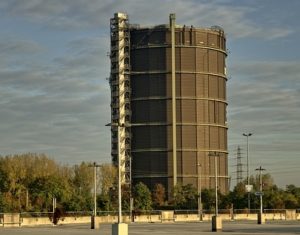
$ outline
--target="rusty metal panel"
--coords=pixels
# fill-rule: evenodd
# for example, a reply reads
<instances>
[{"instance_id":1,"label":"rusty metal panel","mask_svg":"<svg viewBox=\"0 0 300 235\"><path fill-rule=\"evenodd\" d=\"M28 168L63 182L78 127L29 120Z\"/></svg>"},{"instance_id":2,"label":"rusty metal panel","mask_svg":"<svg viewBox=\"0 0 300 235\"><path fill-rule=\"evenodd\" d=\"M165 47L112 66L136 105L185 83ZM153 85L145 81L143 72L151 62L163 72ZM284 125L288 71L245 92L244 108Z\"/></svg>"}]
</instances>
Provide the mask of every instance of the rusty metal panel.
<instances>
[{"instance_id":1,"label":"rusty metal panel","mask_svg":"<svg viewBox=\"0 0 300 235\"><path fill-rule=\"evenodd\" d=\"M197 100L197 123L204 123L206 122L205 115L207 112L207 110L205 108L205 101L203 100Z\"/></svg>"},{"instance_id":2,"label":"rusty metal panel","mask_svg":"<svg viewBox=\"0 0 300 235\"><path fill-rule=\"evenodd\" d=\"M197 182L197 178L191 177L185 177L184 179L183 177L182 185L186 185L190 184L194 186L195 187L196 186L198 181Z\"/></svg>"},{"instance_id":3,"label":"rusty metal panel","mask_svg":"<svg viewBox=\"0 0 300 235\"><path fill-rule=\"evenodd\" d=\"M132 139L132 143L133 149L142 150L140 149L161 148L167 148L166 130L165 126L137 126L133 128L132 129L132 136L135 137L140 137L138 138L134 138Z\"/></svg>"},{"instance_id":4,"label":"rusty metal panel","mask_svg":"<svg viewBox=\"0 0 300 235\"><path fill-rule=\"evenodd\" d=\"M190 45L196 45L196 34L193 28L191 28L190 31Z\"/></svg>"},{"instance_id":5,"label":"rusty metal panel","mask_svg":"<svg viewBox=\"0 0 300 235\"><path fill-rule=\"evenodd\" d=\"M216 34L210 33L208 33L208 46L215 47L217 47L218 42L218 38Z\"/></svg>"},{"instance_id":6,"label":"rusty metal panel","mask_svg":"<svg viewBox=\"0 0 300 235\"><path fill-rule=\"evenodd\" d=\"M218 73L218 55L217 57L218 52L217 51L209 50L208 54L209 56L209 65L208 63L209 68L208 71L212 73Z\"/></svg>"},{"instance_id":7,"label":"rusty metal panel","mask_svg":"<svg viewBox=\"0 0 300 235\"><path fill-rule=\"evenodd\" d=\"M210 137L210 148L215 149L219 149L219 136L218 129L219 129L218 127L210 126L210 135L209 133Z\"/></svg>"},{"instance_id":8,"label":"rusty metal panel","mask_svg":"<svg viewBox=\"0 0 300 235\"><path fill-rule=\"evenodd\" d=\"M170 150L171 150L173 146L172 137L172 126L168 125L167 128L167 149Z\"/></svg>"},{"instance_id":9,"label":"rusty metal panel","mask_svg":"<svg viewBox=\"0 0 300 235\"><path fill-rule=\"evenodd\" d=\"M147 49L141 49L137 50L131 51L131 57L130 63L131 61L131 66L134 70L135 71L141 71L148 70L148 69L146 65L148 64L148 60L149 54L148 55L149 50Z\"/></svg>"},{"instance_id":10,"label":"rusty metal panel","mask_svg":"<svg viewBox=\"0 0 300 235\"><path fill-rule=\"evenodd\" d=\"M197 72L201 72L208 71L208 51L207 49L197 48L196 49L196 70Z\"/></svg>"},{"instance_id":11,"label":"rusty metal panel","mask_svg":"<svg viewBox=\"0 0 300 235\"><path fill-rule=\"evenodd\" d=\"M217 57L217 62L218 68L217 72L221 74L224 74L225 70L224 72L225 61L225 57L224 53L218 52L217 55L218 59Z\"/></svg>"},{"instance_id":12,"label":"rusty metal panel","mask_svg":"<svg viewBox=\"0 0 300 235\"><path fill-rule=\"evenodd\" d=\"M197 31L196 34L196 44L198 45L207 46L207 33L199 31Z\"/></svg>"},{"instance_id":13,"label":"rusty metal panel","mask_svg":"<svg viewBox=\"0 0 300 235\"><path fill-rule=\"evenodd\" d=\"M131 78L131 97L134 98L146 97L149 96L149 88L148 90L149 84L149 80L147 75L132 75Z\"/></svg>"},{"instance_id":14,"label":"rusty metal panel","mask_svg":"<svg viewBox=\"0 0 300 235\"><path fill-rule=\"evenodd\" d=\"M176 121L180 123L181 121L182 123L182 106L180 100L177 100L176 103Z\"/></svg>"},{"instance_id":15,"label":"rusty metal panel","mask_svg":"<svg viewBox=\"0 0 300 235\"><path fill-rule=\"evenodd\" d=\"M182 126L182 148L195 149L196 147L196 130L195 126Z\"/></svg>"},{"instance_id":16,"label":"rusty metal panel","mask_svg":"<svg viewBox=\"0 0 300 235\"><path fill-rule=\"evenodd\" d=\"M209 107L208 105L209 109L209 123L215 123L215 105L214 101L208 101Z\"/></svg>"},{"instance_id":17,"label":"rusty metal panel","mask_svg":"<svg viewBox=\"0 0 300 235\"><path fill-rule=\"evenodd\" d=\"M171 177L173 173L173 158L172 151L170 151L166 154L168 154L168 167L167 165L168 169L168 176L169 176ZM169 185L172 185L172 181L173 183L172 178Z\"/></svg>"},{"instance_id":18,"label":"rusty metal panel","mask_svg":"<svg viewBox=\"0 0 300 235\"><path fill-rule=\"evenodd\" d=\"M204 97L209 97L209 85L210 75L206 75L204 81Z\"/></svg>"},{"instance_id":19,"label":"rusty metal panel","mask_svg":"<svg viewBox=\"0 0 300 235\"><path fill-rule=\"evenodd\" d=\"M165 48L166 54L166 60L165 62L166 66L165 70L168 72L172 71L171 70L171 48Z\"/></svg>"},{"instance_id":20,"label":"rusty metal panel","mask_svg":"<svg viewBox=\"0 0 300 235\"><path fill-rule=\"evenodd\" d=\"M209 130L210 132L209 127L210 126L205 126L203 127L205 131L204 133L205 135L204 142L206 147L209 148L210 146L210 137Z\"/></svg>"},{"instance_id":21,"label":"rusty metal panel","mask_svg":"<svg viewBox=\"0 0 300 235\"><path fill-rule=\"evenodd\" d=\"M166 74L166 97L171 98L172 96L172 85L171 87L172 83L171 80L171 76L170 74Z\"/></svg>"},{"instance_id":22,"label":"rusty metal panel","mask_svg":"<svg viewBox=\"0 0 300 235\"><path fill-rule=\"evenodd\" d=\"M220 77L218 81L218 86L219 90L218 88L219 91L218 98L221 99L225 100L225 87L226 89L225 85L226 85L225 79Z\"/></svg>"},{"instance_id":23,"label":"rusty metal panel","mask_svg":"<svg viewBox=\"0 0 300 235\"><path fill-rule=\"evenodd\" d=\"M166 96L166 75L164 74L144 74L142 75L132 75L131 78L131 96L133 99L137 98L141 98L151 96Z\"/></svg>"},{"instance_id":24,"label":"rusty metal panel","mask_svg":"<svg viewBox=\"0 0 300 235\"><path fill-rule=\"evenodd\" d=\"M181 51L181 70L183 71L187 71L192 72L190 71L195 71L195 49L193 48L182 48Z\"/></svg>"},{"instance_id":25,"label":"rusty metal panel","mask_svg":"<svg viewBox=\"0 0 300 235\"><path fill-rule=\"evenodd\" d=\"M196 88L195 86L196 92L196 97L199 98L203 98L204 96L204 77L206 76L199 74L197 74L196 77Z\"/></svg>"},{"instance_id":26,"label":"rusty metal panel","mask_svg":"<svg viewBox=\"0 0 300 235\"><path fill-rule=\"evenodd\" d=\"M183 75L179 74L177 74L175 75L176 83L176 97L178 97L182 96L181 87L181 83L183 82L181 82Z\"/></svg>"},{"instance_id":27,"label":"rusty metal panel","mask_svg":"<svg viewBox=\"0 0 300 235\"><path fill-rule=\"evenodd\" d=\"M132 137L133 135L132 142L132 149L136 149L147 148L147 142L149 138L150 132L149 128L148 128L144 126L139 126L132 128ZM135 138L138 137L140 138Z\"/></svg>"},{"instance_id":28,"label":"rusty metal panel","mask_svg":"<svg viewBox=\"0 0 300 235\"><path fill-rule=\"evenodd\" d=\"M180 149L182 148L182 126L177 126L176 130L177 134L176 132L177 136L177 139L176 137L177 143L177 148Z\"/></svg>"},{"instance_id":29,"label":"rusty metal panel","mask_svg":"<svg viewBox=\"0 0 300 235\"><path fill-rule=\"evenodd\" d=\"M133 101L131 105L132 111L132 122L140 123L157 122L165 122L166 120L167 115L166 110L166 101L164 100L136 100L138 101Z\"/></svg>"},{"instance_id":30,"label":"rusty metal panel","mask_svg":"<svg viewBox=\"0 0 300 235\"><path fill-rule=\"evenodd\" d=\"M150 87L149 88L149 96L166 96L166 76L163 74L158 74L156 75L150 75L149 78L150 81L149 82Z\"/></svg>"},{"instance_id":31,"label":"rusty metal panel","mask_svg":"<svg viewBox=\"0 0 300 235\"><path fill-rule=\"evenodd\" d=\"M151 122L160 122L164 123L166 120L167 115L166 110L166 101L164 100L151 100L148 102L149 108L149 117L148 121ZM142 109L141 107L140 112Z\"/></svg>"},{"instance_id":32,"label":"rusty metal panel","mask_svg":"<svg viewBox=\"0 0 300 235\"><path fill-rule=\"evenodd\" d=\"M195 97L196 95L196 90L195 75L193 74L185 74L181 76L181 82L179 88L180 89L181 87L181 96L184 97Z\"/></svg>"},{"instance_id":33,"label":"rusty metal panel","mask_svg":"<svg viewBox=\"0 0 300 235\"><path fill-rule=\"evenodd\" d=\"M196 101L194 100L182 100L181 103L182 123L195 123L196 121Z\"/></svg>"},{"instance_id":34,"label":"rusty metal panel","mask_svg":"<svg viewBox=\"0 0 300 235\"><path fill-rule=\"evenodd\" d=\"M214 76L207 73L224 74L225 54L208 48L189 48L185 46L193 45L225 48L225 38L214 31L195 29L191 32L190 27L185 27L185 33L183 28L176 28L176 90L177 144L177 161L178 181L184 183L190 182L197 186L197 177L188 175L197 174L197 155L203 165L202 172L205 177L201 181L204 187L214 187L214 179L206 176L214 174L214 162L207 152L199 151L218 150L227 151L227 129L210 125L214 123L224 125L226 120L226 103L210 101L208 99L221 99L226 100L226 81L223 77ZM171 63L171 57L170 48L165 47L170 41L169 28L159 29L154 28L146 30L138 29L132 34L132 40L136 45L132 45L131 56L131 66L133 72L158 72L162 74L131 74L133 121L147 121L152 122L164 120L167 124L164 128L156 126L133 127L133 150L142 147L153 149L158 146L162 146L169 151L160 156L166 160L163 164L155 157L150 158L153 162L141 163L145 170L148 164L154 173L162 164L165 168L165 174L169 177L143 177L140 173L139 178L152 185L156 182L163 181L168 190L172 188L173 163L172 152L172 140L171 80L170 73ZM226 153L219 163L221 173L227 174ZM134 98L162 97L162 100L146 100L141 103ZM161 45L161 48L137 49L137 46L151 46L152 44ZM220 179L220 187L223 191L226 185L225 179ZM165 141L161 140L159 136L165 136ZM195 71L199 74L186 74ZM141 153L150 156L147 152ZM133 158L138 153L133 153ZM186 176L182 176L186 171Z\"/></svg>"},{"instance_id":35,"label":"rusty metal panel","mask_svg":"<svg viewBox=\"0 0 300 235\"><path fill-rule=\"evenodd\" d=\"M181 54L181 48L175 48L175 59L176 57L175 63L175 67L176 71L180 71L182 69L181 66L181 59L182 61ZM171 62L171 52L168 56L168 58Z\"/></svg>"},{"instance_id":36,"label":"rusty metal panel","mask_svg":"<svg viewBox=\"0 0 300 235\"><path fill-rule=\"evenodd\" d=\"M149 114L148 103L144 101L136 101L131 103L132 115L132 122L136 122L139 123L144 122L148 122L149 120ZM145 106L146 104L146 108Z\"/></svg>"},{"instance_id":37,"label":"rusty metal panel","mask_svg":"<svg viewBox=\"0 0 300 235\"><path fill-rule=\"evenodd\" d=\"M189 31L185 31L184 34L184 40L185 38L184 43L186 45L190 45L191 40L190 37L190 32Z\"/></svg>"},{"instance_id":38,"label":"rusty metal panel","mask_svg":"<svg viewBox=\"0 0 300 235\"><path fill-rule=\"evenodd\" d=\"M218 78L219 77L210 75L209 78L209 97L214 98L218 98Z\"/></svg>"},{"instance_id":39,"label":"rusty metal panel","mask_svg":"<svg viewBox=\"0 0 300 235\"><path fill-rule=\"evenodd\" d=\"M156 45L160 45L162 43L166 41L166 29L164 30L158 30L152 31L149 35L147 43L150 44Z\"/></svg>"},{"instance_id":40,"label":"rusty metal panel","mask_svg":"<svg viewBox=\"0 0 300 235\"><path fill-rule=\"evenodd\" d=\"M144 61L144 66L143 70L155 70L161 71L159 70L165 70L166 66L166 53L165 48L152 48L148 50L148 56L147 60L149 61Z\"/></svg>"},{"instance_id":41,"label":"rusty metal panel","mask_svg":"<svg viewBox=\"0 0 300 235\"><path fill-rule=\"evenodd\" d=\"M197 129L197 147L201 149L206 149L207 146L205 144L205 128L202 126L198 126Z\"/></svg>"},{"instance_id":42,"label":"rusty metal panel","mask_svg":"<svg viewBox=\"0 0 300 235\"><path fill-rule=\"evenodd\" d=\"M165 173L167 169L167 153L165 152L135 152L137 153L133 153L133 159L132 163L133 173L135 175L156 174L165 174Z\"/></svg>"},{"instance_id":43,"label":"rusty metal panel","mask_svg":"<svg viewBox=\"0 0 300 235\"><path fill-rule=\"evenodd\" d=\"M226 130L223 128L219 128L219 137L220 145L220 149L225 150L226 148L224 138L225 134L224 133Z\"/></svg>"},{"instance_id":44,"label":"rusty metal panel","mask_svg":"<svg viewBox=\"0 0 300 235\"><path fill-rule=\"evenodd\" d=\"M171 123L172 119L172 107L171 100L169 99L167 100L166 101L166 112L167 116L166 121L167 123Z\"/></svg>"},{"instance_id":45,"label":"rusty metal panel","mask_svg":"<svg viewBox=\"0 0 300 235\"><path fill-rule=\"evenodd\" d=\"M183 171L182 173L187 175L196 174L196 167L194 166L197 166L197 154L196 152L192 152L186 151L182 153L182 158L183 162L182 163L183 167Z\"/></svg>"},{"instance_id":46,"label":"rusty metal panel","mask_svg":"<svg viewBox=\"0 0 300 235\"><path fill-rule=\"evenodd\" d=\"M219 124L224 125L225 123L225 115L226 109L225 111L226 107L226 104L221 102L218 102L219 116L218 114L219 120Z\"/></svg>"},{"instance_id":47,"label":"rusty metal panel","mask_svg":"<svg viewBox=\"0 0 300 235\"><path fill-rule=\"evenodd\" d=\"M177 172L178 176L181 175L182 175L183 171L183 161L184 161L182 157L182 151L177 151Z\"/></svg>"}]
</instances>

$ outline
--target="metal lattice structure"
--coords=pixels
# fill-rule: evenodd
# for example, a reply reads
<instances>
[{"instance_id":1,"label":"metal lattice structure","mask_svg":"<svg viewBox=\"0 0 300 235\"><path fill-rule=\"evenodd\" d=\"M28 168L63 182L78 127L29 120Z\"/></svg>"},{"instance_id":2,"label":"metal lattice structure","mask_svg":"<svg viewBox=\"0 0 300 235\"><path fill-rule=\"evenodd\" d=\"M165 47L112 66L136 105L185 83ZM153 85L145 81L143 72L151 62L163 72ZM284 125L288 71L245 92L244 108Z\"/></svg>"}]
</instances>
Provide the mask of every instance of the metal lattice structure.
<instances>
[{"instance_id":1,"label":"metal lattice structure","mask_svg":"<svg viewBox=\"0 0 300 235\"><path fill-rule=\"evenodd\" d=\"M243 174L242 165L241 149L240 146L238 146L237 151L237 183L238 183L242 182L243 178Z\"/></svg>"},{"instance_id":2,"label":"metal lattice structure","mask_svg":"<svg viewBox=\"0 0 300 235\"><path fill-rule=\"evenodd\" d=\"M130 125L131 119L131 109L130 98L131 94L130 79L130 37L128 17L127 14L121 13L116 13L110 22L111 36L111 51L110 55L111 63L110 85L111 89L111 120L112 124L118 124L116 125L112 125L111 129L112 135L112 159L114 164L118 165L118 157L120 157L120 161L122 174L122 183L131 183L131 129Z\"/></svg>"}]
</instances>

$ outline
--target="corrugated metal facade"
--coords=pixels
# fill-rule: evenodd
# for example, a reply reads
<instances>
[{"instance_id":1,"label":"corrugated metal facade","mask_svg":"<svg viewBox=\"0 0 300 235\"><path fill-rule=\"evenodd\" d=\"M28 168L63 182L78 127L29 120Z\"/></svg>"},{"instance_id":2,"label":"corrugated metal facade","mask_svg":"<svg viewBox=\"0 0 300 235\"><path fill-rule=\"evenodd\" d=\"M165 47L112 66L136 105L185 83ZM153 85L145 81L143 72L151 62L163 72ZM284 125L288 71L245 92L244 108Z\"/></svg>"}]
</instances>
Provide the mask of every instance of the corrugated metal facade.
<instances>
[{"instance_id":1,"label":"corrugated metal facade","mask_svg":"<svg viewBox=\"0 0 300 235\"><path fill-rule=\"evenodd\" d=\"M193 184L196 188L200 179L202 188L214 188L214 160L209 154L213 152L218 155L218 164L219 186L222 192L228 191L227 137L226 112L226 76L225 72L226 44L224 33L221 29L201 29L190 27L176 27L175 36L176 80L177 157L177 182L184 184ZM130 28L131 50L130 54L131 66L131 101L132 115L131 120L132 144L131 148L132 160L132 178L135 183L142 181L152 188L155 183L163 183L169 192L172 188L173 167L172 156L172 132L171 51L170 30L166 25L150 28ZM201 164L201 175L199 175L199 164Z\"/></svg>"}]
</instances>

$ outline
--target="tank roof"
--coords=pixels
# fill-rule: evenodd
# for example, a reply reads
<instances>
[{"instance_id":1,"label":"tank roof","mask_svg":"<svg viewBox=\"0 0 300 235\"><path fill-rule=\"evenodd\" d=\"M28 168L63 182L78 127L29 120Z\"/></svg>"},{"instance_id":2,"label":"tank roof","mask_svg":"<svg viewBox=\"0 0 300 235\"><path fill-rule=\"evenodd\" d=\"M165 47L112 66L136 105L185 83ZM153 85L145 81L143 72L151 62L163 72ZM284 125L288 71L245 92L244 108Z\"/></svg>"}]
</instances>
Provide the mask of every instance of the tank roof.
<instances>
[{"instance_id":1,"label":"tank roof","mask_svg":"<svg viewBox=\"0 0 300 235\"><path fill-rule=\"evenodd\" d=\"M194 27L193 25L189 26L183 25L175 25L176 30L177 29L181 29L185 28L190 29L192 28L196 30L214 31L224 33L224 29L221 27L216 25L212 26L209 28ZM133 29L143 30L152 29L167 29L169 28L169 24L162 24L151 26L142 26L139 24L130 24L130 28Z\"/></svg>"}]
</instances>

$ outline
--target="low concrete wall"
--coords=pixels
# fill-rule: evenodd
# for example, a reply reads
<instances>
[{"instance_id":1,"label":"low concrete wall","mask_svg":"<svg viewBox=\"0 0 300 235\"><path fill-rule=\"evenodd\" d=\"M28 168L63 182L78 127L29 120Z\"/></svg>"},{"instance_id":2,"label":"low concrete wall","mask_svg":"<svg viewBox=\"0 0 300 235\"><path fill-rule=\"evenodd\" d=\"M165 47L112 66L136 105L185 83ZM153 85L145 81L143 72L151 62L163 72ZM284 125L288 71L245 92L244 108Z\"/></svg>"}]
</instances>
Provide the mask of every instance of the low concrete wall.
<instances>
[{"instance_id":1,"label":"low concrete wall","mask_svg":"<svg viewBox=\"0 0 300 235\"><path fill-rule=\"evenodd\" d=\"M140 215L138 216L134 216L134 218L133 222L145 222L147 223L162 222L162 218L161 215Z\"/></svg>"},{"instance_id":2,"label":"low concrete wall","mask_svg":"<svg viewBox=\"0 0 300 235\"><path fill-rule=\"evenodd\" d=\"M265 213L264 216L265 214L265 219L268 220L285 220L286 218L285 213Z\"/></svg>"},{"instance_id":3,"label":"low concrete wall","mask_svg":"<svg viewBox=\"0 0 300 235\"><path fill-rule=\"evenodd\" d=\"M77 224L90 223L91 221L91 216L84 216L80 217L63 217L59 219L58 224Z\"/></svg>"},{"instance_id":4,"label":"low concrete wall","mask_svg":"<svg viewBox=\"0 0 300 235\"><path fill-rule=\"evenodd\" d=\"M17 227L21 226L20 215L19 213L4 213L2 219L2 223L3 227Z\"/></svg>"},{"instance_id":5,"label":"low concrete wall","mask_svg":"<svg viewBox=\"0 0 300 235\"><path fill-rule=\"evenodd\" d=\"M194 214L178 214L173 217L175 218L174 221L177 222L183 222L188 221L192 222L194 221L198 221L200 220L198 215Z\"/></svg>"},{"instance_id":6,"label":"low concrete wall","mask_svg":"<svg viewBox=\"0 0 300 235\"><path fill-rule=\"evenodd\" d=\"M161 211L161 222L174 222L174 211Z\"/></svg>"},{"instance_id":7,"label":"low concrete wall","mask_svg":"<svg viewBox=\"0 0 300 235\"><path fill-rule=\"evenodd\" d=\"M123 222L127 223L134 222L152 223L157 222L157 223L164 222L195 222L200 220L198 214L176 214L172 211L167 211L158 216L158 214L152 215L134 215L132 222L130 216L123 216L122 218ZM0 226L26 226L49 225L53 224L49 217L28 217L20 218L19 214L8 214L0 219ZM294 210L287 210L279 213L264 213L265 219L268 220L300 220L300 215ZM68 217L61 217L57 224L87 224L91 223L91 216L70 216ZM219 214L219 216L223 221L236 220L248 220L257 221L257 214L249 214L245 213L241 214L229 214ZM109 215L105 216L97 216L95 219L95 223L99 224L104 223L115 223L119 220L117 216L112 216ZM207 214L203 213L202 217L202 221L211 221L213 214Z\"/></svg>"},{"instance_id":8,"label":"low concrete wall","mask_svg":"<svg viewBox=\"0 0 300 235\"><path fill-rule=\"evenodd\" d=\"M249 214L245 213L247 214L234 214L233 217L234 220L257 220L257 214Z\"/></svg>"},{"instance_id":9,"label":"low concrete wall","mask_svg":"<svg viewBox=\"0 0 300 235\"><path fill-rule=\"evenodd\" d=\"M28 226L45 225L52 225L53 223L51 219L47 217L31 217L29 218L21 218L21 226Z\"/></svg>"},{"instance_id":10,"label":"low concrete wall","mask_svg":"<svg viewBox=\"0 0 300 235\"><path fill-rule=\"evenodd\" d=\"M296 210L286 210L285 212L286 216L286 220L296 220L297 217Z\"/></svg>"}]
</instances>

